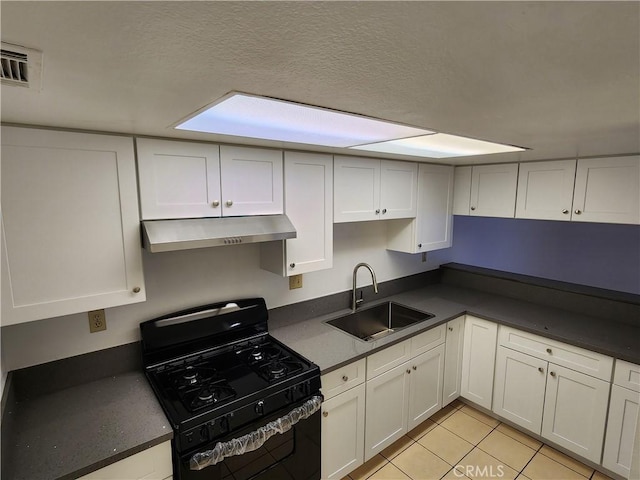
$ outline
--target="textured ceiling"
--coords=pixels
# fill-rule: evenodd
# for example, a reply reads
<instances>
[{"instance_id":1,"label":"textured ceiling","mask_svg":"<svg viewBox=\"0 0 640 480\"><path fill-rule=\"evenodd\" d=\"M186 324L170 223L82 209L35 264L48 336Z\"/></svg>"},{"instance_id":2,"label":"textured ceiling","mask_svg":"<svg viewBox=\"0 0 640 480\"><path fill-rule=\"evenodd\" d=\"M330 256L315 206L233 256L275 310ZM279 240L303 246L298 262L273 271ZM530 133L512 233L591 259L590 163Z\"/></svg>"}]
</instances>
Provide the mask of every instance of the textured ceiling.
<instances>
[{"instance_id":1,"label":"textured ceiling","mask_svg":"<svg viewBox=\"0 0 640 480\"><path fill-rule=\"evenodd\" d=\"M4 2L0 2L2 40L44 51L43 87L40 93L17 87L1 86L1 118L3 122L276 146L283 144L176 131L170 125L232 90L275 97L377 117L434 130L531 148L528 152L463 158L448 163L495 162L635 153L640 152L640 2L110 2Z\"/></svg>"}]
</instances>

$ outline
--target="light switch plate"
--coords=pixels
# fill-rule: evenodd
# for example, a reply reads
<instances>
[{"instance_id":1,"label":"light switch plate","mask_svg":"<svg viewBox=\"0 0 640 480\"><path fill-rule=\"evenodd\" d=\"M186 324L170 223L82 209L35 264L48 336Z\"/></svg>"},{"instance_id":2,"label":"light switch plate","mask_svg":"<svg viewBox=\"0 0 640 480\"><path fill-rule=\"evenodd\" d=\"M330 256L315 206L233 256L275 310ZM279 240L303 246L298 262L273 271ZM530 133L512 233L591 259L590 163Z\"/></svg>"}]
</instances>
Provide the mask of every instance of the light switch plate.
<instances>
[{"instance_id":1,"label":"light switch plate","mask_svg":"<svg viewBox=\"0 0 640 480\"><path fill-rule=\"evenodd\" d=\"M303 285L302 274L297 274L299 275L294 275L289 277L289 288L290 290L295 289L302 288Z\"/></svg>"}]
</instances>

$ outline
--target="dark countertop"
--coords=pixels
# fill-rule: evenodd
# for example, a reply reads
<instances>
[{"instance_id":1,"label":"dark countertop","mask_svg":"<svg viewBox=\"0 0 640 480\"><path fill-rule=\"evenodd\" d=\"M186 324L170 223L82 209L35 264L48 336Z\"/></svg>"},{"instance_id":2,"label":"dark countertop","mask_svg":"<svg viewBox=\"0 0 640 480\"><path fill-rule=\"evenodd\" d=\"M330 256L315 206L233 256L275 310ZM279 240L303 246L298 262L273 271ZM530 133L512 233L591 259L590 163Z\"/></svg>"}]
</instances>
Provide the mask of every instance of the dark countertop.
<instances>
[{"instance_id":1,"label":"dark countertop","mask_svg":"<svg viewBox=\"0 0 640 480\"><path fill-rule=\"evenodd\" d=\"M434 314L433 318L378 340L365 342L355 338L325 323L325 321L350 313L349 308L294 324L276 321L270 324L270 334L283 342L319 366L323 374L426 330L466 313L591 350L640 365L640 327L629 323L619 322L484 292L443 284L436 284L368 302L362 308L389 300L420 310Z\"/></svg>"},{"instance_id":2,"label":"dark countertop","mask_svg":"<svg viewBox=\"0 0 640 480\"><path fill-rule=\"evenodd\" d=\"M16 400L6 405L3 417L3 443L2 478L14 480L29 480L74 479L173 438L173 431L143 373L139 371L123 373L22 400Z\"/></svg>"}]
</instances>

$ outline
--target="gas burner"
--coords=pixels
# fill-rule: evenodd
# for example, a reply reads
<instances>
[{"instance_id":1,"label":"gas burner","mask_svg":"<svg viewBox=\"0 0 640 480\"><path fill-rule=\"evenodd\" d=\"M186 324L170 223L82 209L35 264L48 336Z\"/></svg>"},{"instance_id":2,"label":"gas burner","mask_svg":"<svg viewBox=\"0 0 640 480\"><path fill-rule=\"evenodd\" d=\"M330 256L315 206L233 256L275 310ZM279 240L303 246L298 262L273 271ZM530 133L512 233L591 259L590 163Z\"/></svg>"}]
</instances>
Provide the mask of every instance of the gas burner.
<instances>
[{"instance_id":1,"label":"gas burner","mask_svg":"<svg viewBox=\"0 0 640 480\"><path fill-rule=\"evenodd\" d=\"M192 366L187 366L184 371L182 375L182 378L187 382L185 383L190 384L192 385L198 383L198 377L199 375L197 370Z\"/></svg>"},{"instance_id":2,"label":"gas burner","mask_svg":"<svg viewBox=\"0 0 640 480\"><path fill-rule=\"evenodd\" d=\"M204 402L206 402L214 399L214 394L207 389L201 391L198 395L198 399Z\"/></svg>"},{"instance_id":3,"label":"gas burner","mask_svg":"<svg viewBox=\"0 0 640 480\"><path fill-rule=\"evenodd\" d=\"M279 357L281 354L280 350L272 346L266 345L254 345L249 351L247 358L249 363L253 363L267 361Z\"/></svg>"},{"instance_id":4,"label":"gas burner","mask_svg":"<svg viewBox=\"0 0 640 480\"><path fill-rule=\"evenodd\" d=\"M236 391L224 381L221 381L215 384L212 384L182 392L180 395L185 405L193 412L198 410L215 404L222 403L236 397Z\"/></svg>"},{"instance_id":5,"label":"gas burner","mask_svg":"<svg viewBox=\"0 0 640 480\"><path fill-rule=\"evenodd\" d=\"M264 359L264 353L262 349L259 348L261 347L256 347L250 352L249 356L250 360L259 361Z\"/></svg>"},{"instance_id":6,"label":"gas burner","mask_svg":"<svg viewBox=\"0 0 640 480\"><path fill-rule=\"evenodd\" d=\"M287 374L287 367L281 363L276 361L277 362L272 363L268 368L269 373L272 378L279 378Z\"/></svg>"}]
</instances>

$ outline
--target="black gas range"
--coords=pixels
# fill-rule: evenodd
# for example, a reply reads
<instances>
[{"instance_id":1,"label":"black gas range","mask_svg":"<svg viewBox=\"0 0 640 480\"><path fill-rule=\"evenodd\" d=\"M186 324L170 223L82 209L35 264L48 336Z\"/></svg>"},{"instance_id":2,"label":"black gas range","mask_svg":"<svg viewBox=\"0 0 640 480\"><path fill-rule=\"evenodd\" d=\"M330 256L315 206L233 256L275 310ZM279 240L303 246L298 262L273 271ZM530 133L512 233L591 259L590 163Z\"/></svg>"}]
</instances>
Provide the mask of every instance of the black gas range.
<instances>
[{"instance_id":1,"label":"black gas range","mask_svg":"<svg viewBox=\"0 0 640 480\"><path fill-rule=\"evenodd\" d=\"M268 315L264 298L255 298L216 303L173 313L140 324L145 372L174 430L173 449L174 479L228 479L236 480L276 478L300 480L320 479L320 376L318 367L269 335L267 325Z\"/></svg>"}]
</instances>

